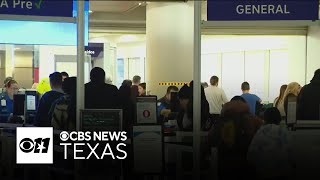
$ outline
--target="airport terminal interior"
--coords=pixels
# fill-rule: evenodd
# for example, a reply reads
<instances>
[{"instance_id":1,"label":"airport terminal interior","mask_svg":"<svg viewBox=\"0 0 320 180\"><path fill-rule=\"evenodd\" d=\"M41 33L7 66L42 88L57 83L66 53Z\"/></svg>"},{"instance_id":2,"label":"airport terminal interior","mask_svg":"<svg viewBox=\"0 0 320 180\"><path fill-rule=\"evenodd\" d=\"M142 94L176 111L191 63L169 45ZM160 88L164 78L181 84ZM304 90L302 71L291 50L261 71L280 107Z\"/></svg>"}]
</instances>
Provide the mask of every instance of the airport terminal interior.
<instances>
[{"instance_id":1,"label":"airport terminal interior","mask_svg":"<svg viewBox=\"0 0 320 180\"><path fill-rule=\"evenodd\" d=\"M20 1L12 1L13 5L22 8L21 12L9 10L1 11L11 5L0 4L0 179L96 179L236 179L319 179L320 155L320 37L319 2L298 0L264 5L243 1L248 5L236 5L235 0L224 3L214 0L190 1L186 0L164 1L90 1L71 3L71 17L60 16L53 13L47 16L31 9L33 5L41 10L40 5L33 1L26 4L30 11L26 14ZM51 132L52 141L47 143L42 139L41 133ZM103 131L111 133L108 141L97 135ZM84 13L79 13L78 4L83 4ZM30 137L21 135L28 127ZM120 139L113 140L112 133L118 133ZM41 5L48 8L51 3ZM236 14L230 14L232 7ZM40 131L31 128L45 128ZM51 158L44 156L51 153Z\"/></svg>"}]
</instances>

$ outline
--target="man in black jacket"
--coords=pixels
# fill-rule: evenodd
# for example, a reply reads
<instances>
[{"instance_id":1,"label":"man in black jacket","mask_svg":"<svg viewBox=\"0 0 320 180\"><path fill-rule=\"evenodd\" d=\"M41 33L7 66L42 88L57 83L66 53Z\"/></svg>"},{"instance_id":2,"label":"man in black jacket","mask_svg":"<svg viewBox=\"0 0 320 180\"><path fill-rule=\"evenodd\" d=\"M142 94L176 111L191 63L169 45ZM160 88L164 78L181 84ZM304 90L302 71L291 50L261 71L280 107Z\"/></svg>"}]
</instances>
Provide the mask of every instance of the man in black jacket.
<instances>
[{"instance_id":1,"label":"man in black jacket","mask_svg":"<svg viewBox=\"0 0 320 180\"><path fill-rule=\"evenodd\" d=\"M297 108L297 119L300 120L320 120L319 114L320 104L320 69L319 69L315 71L314 76L310 83L306 85L302 88L298 97Z\"/></svg>"},{"instance_id":2,"label":"man in black jacket","mask_svg":"<svg viewBox=\"0 0 320 180\"><path fill-rule=\"evenodd\" d=\"M119 108L118 90L116 86L108 84L105 83L105 72L102 68L96 67L91 70L90 75L91 82L85 84L85 108L88 109L114 109Z\"/></svg>"},{"instance_id":3,"label":"man in black jacket","mask_svg":"<svg viewBox=\"0 0 320 180\"><path fill-rule=\"evenodd\" d=\"M51 125L51 119L47 118L49 117L49 112L53 103L62 96L64 95L62 88L62 77L61 73L57 72L50 74L49 78L50 80L51 91L47 92L41 97L38 107L37 113L35 118L34 123L35 126L46 127L50 127Z\"/></svg>"}]
</instances>

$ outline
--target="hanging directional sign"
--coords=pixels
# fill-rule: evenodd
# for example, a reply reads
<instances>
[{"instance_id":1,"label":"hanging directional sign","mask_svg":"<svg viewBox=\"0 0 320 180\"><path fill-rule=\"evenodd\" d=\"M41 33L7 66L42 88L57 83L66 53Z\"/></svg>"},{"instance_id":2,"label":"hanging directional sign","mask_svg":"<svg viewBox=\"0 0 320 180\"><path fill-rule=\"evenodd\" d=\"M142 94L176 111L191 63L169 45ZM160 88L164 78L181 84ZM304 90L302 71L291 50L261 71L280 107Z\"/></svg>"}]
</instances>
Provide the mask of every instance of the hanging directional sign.
<instances>
[{"instance_id":1,"label":"hanging directional sign","mask_svg":"<svg viewBox=\"0 0 320 180\"><path fill-rule=\"evenodd\" d=\"M208 21L219 21L256 20L319 20L319 0L208 0L207 8L208 16Z\"/></svg>"},{"instance_id":2,"label":"hanging directional sign","mask_svg":"<svg viewBox=\"0 0 320 180\"><path fill-rule=\"evenodd\" d=\"M73 0L0 0L0 14L15 15L23 15L42 16L63 17L73 17Z\"/></svg>"}]
</instances>

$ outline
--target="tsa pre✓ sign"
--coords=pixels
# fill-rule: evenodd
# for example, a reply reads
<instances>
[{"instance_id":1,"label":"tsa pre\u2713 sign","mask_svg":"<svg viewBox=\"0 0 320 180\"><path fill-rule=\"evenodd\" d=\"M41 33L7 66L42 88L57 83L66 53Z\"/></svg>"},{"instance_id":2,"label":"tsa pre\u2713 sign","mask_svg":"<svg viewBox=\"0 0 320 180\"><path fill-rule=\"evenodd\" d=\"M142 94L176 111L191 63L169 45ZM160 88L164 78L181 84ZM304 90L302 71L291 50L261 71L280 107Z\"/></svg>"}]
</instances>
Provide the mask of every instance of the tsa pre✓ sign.
<instances>
[{"instance_id":1,"label":"tsa pre\u2713 sign","mask_svg":"<svg viewBox=\"0 0 320 180\"><path fill-rule=\"evenodd\" d=\"M248 20L319 20L319 0L208 0L208 4L207 8L208 14L208 21L225 21Z\"/></svg>"},{"instance_id":2,"label":"tsa pre\u2713 sign","mask_svg":"<svg viewBox=\"0 0 320 180\"><path fill-rule=\"evenodd\" d=\"M0 0L0 14L17 15L22 15L43 16L66 17L73 17L73 0Z\"/></svg>"}]
</instances>

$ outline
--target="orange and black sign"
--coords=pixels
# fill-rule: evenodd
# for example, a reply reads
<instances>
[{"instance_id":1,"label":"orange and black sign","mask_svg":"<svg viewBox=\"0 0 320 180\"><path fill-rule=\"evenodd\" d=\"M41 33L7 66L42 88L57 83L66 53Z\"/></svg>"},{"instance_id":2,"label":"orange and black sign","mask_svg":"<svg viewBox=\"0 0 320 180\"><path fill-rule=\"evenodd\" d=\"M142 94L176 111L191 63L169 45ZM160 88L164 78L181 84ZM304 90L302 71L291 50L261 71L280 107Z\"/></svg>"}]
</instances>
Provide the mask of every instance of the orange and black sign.
<instances>
[{"instance_id":1,"label":"orange and black sign","mask_svg":"<svg viewBox=\"0 0 320 180\"><path fill-rule=\"evenodd\" d=\"M188 82L161 82L160 81L159 86L182 86L186 84L187 85L191 84Z\"/></svg>"}]
</instances>

